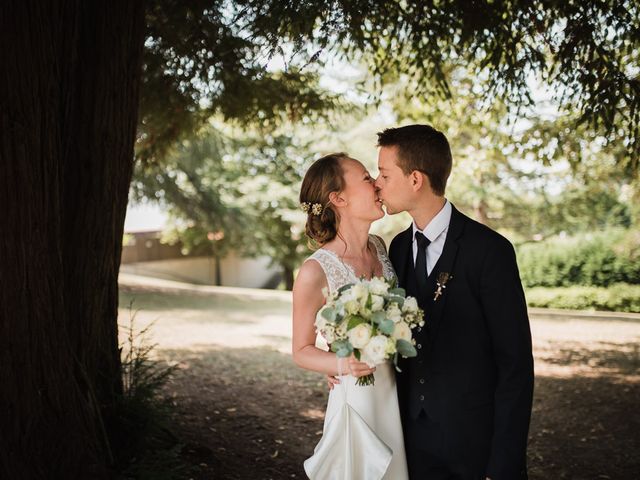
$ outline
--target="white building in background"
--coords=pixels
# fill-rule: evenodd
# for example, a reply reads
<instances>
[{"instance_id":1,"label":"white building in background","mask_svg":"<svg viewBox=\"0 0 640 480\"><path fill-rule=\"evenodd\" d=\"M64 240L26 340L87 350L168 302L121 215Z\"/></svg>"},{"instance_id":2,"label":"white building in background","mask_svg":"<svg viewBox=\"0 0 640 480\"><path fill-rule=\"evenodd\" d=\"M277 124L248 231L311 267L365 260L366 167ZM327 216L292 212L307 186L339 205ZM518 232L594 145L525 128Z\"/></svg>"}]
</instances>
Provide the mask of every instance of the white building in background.
<instances>
[{"instance_id":1,"label":"white building in background","mask_svg":"<svg viewBox=\"0 0 640 480\"><path fill-rule=\"evenodd\" d=\"M160 243L161 231L149 231L127 232L127 241L123 247L120 272L128 273L183 282L207 285L215 285L215 260L210 256L199 256L183 255L181 244L173 245L168 245ZM265 257L251 258L241 257L233 252L220 260L222 286L229 286L251 288L275 288L281 282L281 272L277 268L269 267L269 258Z\"/></svg>"},{"instance_id":2,"label":"white building in background","mask_svg":"<svg viewBox=\"0 0 640 480\"><path fill-rule=\"evenodd\" d=\"M160 242L161 233L166 225L166 215L158 207L150 205L129 206L125 223L126 240L123 246L120 271L127 273L183 282L207 285L215 285L215 260L210 256L183 255L181 245L167 245ZM282 277L279 268L269 267L270 259L266 257L250 258L242 257L232 252L220 261L221 281L223 286L254 288L276 288Z\"/></svg>"}]
</instances>

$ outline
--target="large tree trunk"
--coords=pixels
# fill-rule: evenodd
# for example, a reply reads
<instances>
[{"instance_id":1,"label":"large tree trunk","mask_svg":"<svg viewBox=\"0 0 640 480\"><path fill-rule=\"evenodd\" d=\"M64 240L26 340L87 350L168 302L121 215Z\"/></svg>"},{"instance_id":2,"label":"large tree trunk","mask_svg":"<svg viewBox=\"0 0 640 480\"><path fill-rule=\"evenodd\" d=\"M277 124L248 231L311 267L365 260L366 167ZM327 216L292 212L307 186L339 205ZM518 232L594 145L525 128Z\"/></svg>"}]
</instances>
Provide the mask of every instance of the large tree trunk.
<instances>
[{"instance_id":1,"label":"large tree trunk","mask_svg":"<svg viewBox=\"0 0 640 480\"><path fill-rule=\"evenodd\" d=\"M4 5L0 21L0 203L0 437L0 478L106 478L109 457L104 420L121 390L117 327L117 279L128 190L132 170L144 21L142 2L125 0L104 2L16 0Z\"/></svg>"}]
</instances>

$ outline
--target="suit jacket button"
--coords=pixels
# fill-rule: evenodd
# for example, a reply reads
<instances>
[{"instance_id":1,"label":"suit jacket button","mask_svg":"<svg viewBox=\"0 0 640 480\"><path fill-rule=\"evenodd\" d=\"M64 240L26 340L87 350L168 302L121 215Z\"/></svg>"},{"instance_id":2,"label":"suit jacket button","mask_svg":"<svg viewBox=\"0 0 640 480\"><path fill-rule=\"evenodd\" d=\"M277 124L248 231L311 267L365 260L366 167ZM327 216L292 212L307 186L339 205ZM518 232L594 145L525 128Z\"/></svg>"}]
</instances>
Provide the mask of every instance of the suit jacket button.
<instances>
[{"instance_id":1,"label":"suit jacket button","mask_svg":"<svg viewBox=\"0 0 640 480\"><path fill-rule=\"evenodd\" d=\"M424 395L420 395L419 398L420 401L424 401Z\"/></svg>"},{"instance_id":2,"label":"suit jacket button","mask_svg":"<svg viewBox=\"0 0 640 480\"><path fill-rule=\"evenodd\" d=\"M425 382L426 381L422 378L420 378L419 381L420 384L424 384Z\"/></svg>"},{"instance_id":3,"label":"suit jacket button","mask_svg":"<svg viewBox=\"0 0 640 480\"><path fill-rule=\"evenodd\" d=\"M417 327L417 332L421 332L422 331L422 327Z\"/></svg>"},{"instance_id":4,"label":"suit jacket button","mask_svg":"<svg viewBox=\"0 0 640 480\"><path fill-rule=\"evenodd\" d=\"M421 349L422 347L422 345L421 344L417 344L416 347L417 349Z\"/></svg>"}]
</instances>

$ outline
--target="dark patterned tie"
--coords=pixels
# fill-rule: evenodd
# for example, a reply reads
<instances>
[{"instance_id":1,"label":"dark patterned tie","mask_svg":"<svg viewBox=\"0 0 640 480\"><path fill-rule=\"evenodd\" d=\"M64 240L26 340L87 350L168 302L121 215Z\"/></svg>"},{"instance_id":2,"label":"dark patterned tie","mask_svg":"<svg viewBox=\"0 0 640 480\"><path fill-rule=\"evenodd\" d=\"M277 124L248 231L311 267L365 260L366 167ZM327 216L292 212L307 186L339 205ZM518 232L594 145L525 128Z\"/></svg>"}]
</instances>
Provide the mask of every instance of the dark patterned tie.
<instances>
[{"instance_id":1,"label":"dark patterned tie","mask_svg":"<svg viewBox=\"0 0 640 480\"><path fill-rule=\"evenodd\" d=\"M416 280L421 294L425 294L427 286L427 264L426 262L427 248L431 242L422 232L416 231L415 236L418 248L417 251L417 256L415 264Z\"/></svg>"}]
</instances>

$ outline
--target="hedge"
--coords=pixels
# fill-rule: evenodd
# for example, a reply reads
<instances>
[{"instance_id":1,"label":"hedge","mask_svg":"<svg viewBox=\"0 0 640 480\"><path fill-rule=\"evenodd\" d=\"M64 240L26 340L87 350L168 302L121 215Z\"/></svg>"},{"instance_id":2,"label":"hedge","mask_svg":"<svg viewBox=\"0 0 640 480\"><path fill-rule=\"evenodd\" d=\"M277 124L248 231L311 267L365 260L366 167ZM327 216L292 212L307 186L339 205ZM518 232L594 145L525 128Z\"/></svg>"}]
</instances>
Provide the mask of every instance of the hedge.
<instances>
[{"instance_id":1,"label":"hedge","mask_svg":"<svg viewBox=\"0 0 640 480\"><path fill-rule=\"evenodd\" d=\"M640 313L640 285L633 285L618 283L607 288L603 287L575 286L562 288L551 288L539 287L526 289L527 304L531 307L553 308L581 310L593 310Z\"/></svg>"},{"instance_id":2,"label":"hedge","mask_svg":"<svg viewBox=\"0 0 640 480\"><path fill-rule=\"evenodd\" d=\"M574 285L606 287L618 283L623 283L636 285L640 284L640 232L634 230L612 229L603 232L593 233L566 238L554 238L539 242L523 244L517 247L518 262L522 281L525 287L566 287Z\"/></svg>"}]
</instances>

